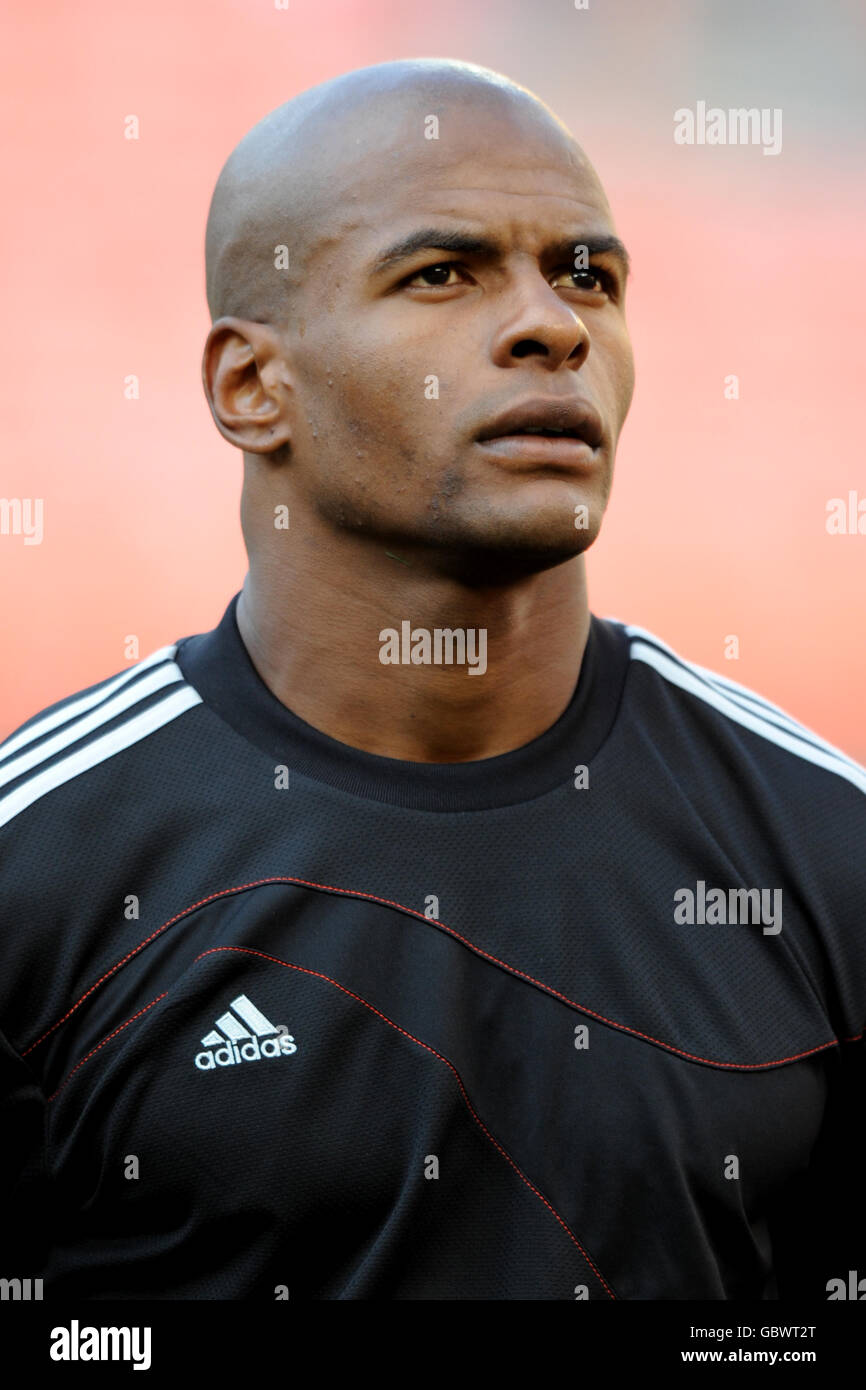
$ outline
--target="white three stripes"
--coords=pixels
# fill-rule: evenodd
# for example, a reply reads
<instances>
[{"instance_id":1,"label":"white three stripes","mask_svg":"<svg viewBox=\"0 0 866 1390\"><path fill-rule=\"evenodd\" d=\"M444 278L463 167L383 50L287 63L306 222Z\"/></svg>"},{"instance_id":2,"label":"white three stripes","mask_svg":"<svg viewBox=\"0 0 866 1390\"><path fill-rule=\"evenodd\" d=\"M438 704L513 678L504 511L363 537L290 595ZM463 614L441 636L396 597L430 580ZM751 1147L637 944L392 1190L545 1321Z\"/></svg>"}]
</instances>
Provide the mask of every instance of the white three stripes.
<instances>
[{"instance_id":1,"label":"white three stripes","mask_svg":"<svg viewBox=\"0 0 866 1390\"><path fill-rule=\"evenodd\" d=\"M151 694L169 684L183 680L182 672L174 662L168 662L151 673L138 683L123 690L87 715L65 726L55 735L47 741L0 766L0 788L39 763L46 761L61 749L78 740Z\"/></svg>"},{"instance_id":2,"label":"white three stripes","mask_svg":"<svg viewBox=\"0 0 866 1390\"><path fill-rule=\"evenodd\" d=\"M680 664L682 659L651 634L637 627L627 627L626 631L632 638L631 657L647 664L669 681L720 711L733 721L805 760L835 773L866 793L866 770L837 749L794 720L783 711L752 692L721 676L690 663Z\"/></svg>"},{"instance_id":3,"label":"white three stripes","mask_svg":"<svg viewBox=\"0 0 866 1390\"><path fill-rule=\"evenodd\" d=\"M156 650L128 670L109 680L97 690L71 700L59 709L38 719L30 726L9 738L0 750L0 761L15 754L22 747L62 724L93 708L144 670L174 656L177 646L173 644Z\"/></svg>"},{"instance_id":4,"label":"white three stripes","mask_svg":"<svg viewBox=\"0 0 866 1390\"><path fill-rule=\"evenodd\" d=\"M198 691L184 682L179 689L103 736L94 740L30 779L0 800L0 827L27 807L47 793L149 735L201 701ZM82 697L24 731L26 737L16 737L15 742L19 749L60 722L69 718L72 710L81 715L100 701L105 701L84 718L76 719L52 739L0 770L0 786L93 730L155 691L184 678L176 663L169 662L122 694L106 700L106 691L119 689L135 673L174 652L173 646L152 655L98 691ZM10 753L7 745L3 755Z\"/></svg>"}]
</instances>

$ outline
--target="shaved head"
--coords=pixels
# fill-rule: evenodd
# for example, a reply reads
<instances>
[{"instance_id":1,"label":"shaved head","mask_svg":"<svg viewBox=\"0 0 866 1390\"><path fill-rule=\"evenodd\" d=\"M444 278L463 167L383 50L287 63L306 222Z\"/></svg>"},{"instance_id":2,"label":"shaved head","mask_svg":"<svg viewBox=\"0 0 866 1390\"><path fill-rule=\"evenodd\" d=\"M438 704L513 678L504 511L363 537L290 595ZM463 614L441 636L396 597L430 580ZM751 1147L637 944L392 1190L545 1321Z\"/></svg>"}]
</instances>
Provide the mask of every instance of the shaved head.
<instances>
[{"instance_id":1,"label":"shaved head","mask_svg":"<svg viewBox=\"0 0 866 1390\"><path fill-rule=\"evenodd\" d=\"M632 395L633 365L624 312L628 261L597 174L564 125L533 93L495 72L453 60L421 59L385 63L354 71L312 88L270 113L247 134L225 163L213 195L206 233L207 294L213 321L202 359L203 384L218 429L244 454L243 531L253 571L301 571L335 548L343 576L396 553L417 568L479 584L541 571L582 553L597 535L611 483L615 444ZM501 443L501 413L514 408L554 411L553 434L573 432L570 443ZM291 517L291 546L283 544L273 522L280 510Z\"/></svg>"},{"instance_id":2,"label":"shaved head","mask_svg":"<svg viewBox=\"0 0 866 1390\"><path fill-rule=\"evenodd\" d=\"M490 114L497 117L505 140L510 121L518 121L523 132L534 126L587 176L592 168L566 128L542 101L518 84L493 71L455 60L419 59L383 63L344 74L304 92L272 111L243 138L225 163L214 190L206 229L206 286L212 320L229 315L260 323L285 321L293 291L301 284L312 250L345 234L353 202L364 197L365 157L385 154L393 164L395 178L401 177L401 156L425 143L425 122L431 115L443 120L442 142L448 140L448 124L463 106L483 104ZM437 142L430 139L427 148L435 153Z\"/></svg>"}]
</instances>

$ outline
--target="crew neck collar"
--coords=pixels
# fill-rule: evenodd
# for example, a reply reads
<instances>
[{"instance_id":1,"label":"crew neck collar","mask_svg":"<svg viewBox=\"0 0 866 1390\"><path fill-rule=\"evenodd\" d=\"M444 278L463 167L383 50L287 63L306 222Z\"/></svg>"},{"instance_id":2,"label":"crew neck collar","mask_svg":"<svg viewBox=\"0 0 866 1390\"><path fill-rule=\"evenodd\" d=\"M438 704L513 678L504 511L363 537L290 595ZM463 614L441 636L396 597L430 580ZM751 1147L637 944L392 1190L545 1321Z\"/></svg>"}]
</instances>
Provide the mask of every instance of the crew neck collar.
<instances>
[{"instance_id":1,"label":"crew neck collar","mask_svg":"<svg viewBox=\"0 0 866 1390\"><path fill-rule=\"evenodd\" d=\"M290 770L361 798L421 810L443 812L476 811L528 801L573 781L575 766L588 764L609 733L616 716L628 662L628 639L621 625L591 615L590 630L575 691L563 714L547 731L518 749L486 759L459 763L422 763L375 755L344 744L306 723L278 700L258 674L239 633L235 614L239 593L231 599L218 626L210 632L182 639L177 645L176 660L184 676L211 709L240 735Z\"/></svg>"}]
</instances>

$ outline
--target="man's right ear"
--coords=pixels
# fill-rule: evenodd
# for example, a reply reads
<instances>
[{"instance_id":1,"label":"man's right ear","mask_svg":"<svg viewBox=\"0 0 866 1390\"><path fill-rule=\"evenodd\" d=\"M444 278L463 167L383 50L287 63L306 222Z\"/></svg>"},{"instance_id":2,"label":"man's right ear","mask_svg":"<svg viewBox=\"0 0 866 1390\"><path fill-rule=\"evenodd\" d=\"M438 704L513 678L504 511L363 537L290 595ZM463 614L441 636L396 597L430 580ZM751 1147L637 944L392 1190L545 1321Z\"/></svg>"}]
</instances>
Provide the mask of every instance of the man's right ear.
<instances>
[{"instance_id":1,"label":"man's right ear","mask_svg":"<svg viewBox=\"0 0 866 1390\"><path fill-rule=\"evenodd\" d=\"M203 386L217 428L228 441L246 453L269 454L291 443L290 408L291 390L282 357L278 335L270 325L231 317L222 317L213 323L205 344L202 363Z\"/></svg>"}]
</instances>

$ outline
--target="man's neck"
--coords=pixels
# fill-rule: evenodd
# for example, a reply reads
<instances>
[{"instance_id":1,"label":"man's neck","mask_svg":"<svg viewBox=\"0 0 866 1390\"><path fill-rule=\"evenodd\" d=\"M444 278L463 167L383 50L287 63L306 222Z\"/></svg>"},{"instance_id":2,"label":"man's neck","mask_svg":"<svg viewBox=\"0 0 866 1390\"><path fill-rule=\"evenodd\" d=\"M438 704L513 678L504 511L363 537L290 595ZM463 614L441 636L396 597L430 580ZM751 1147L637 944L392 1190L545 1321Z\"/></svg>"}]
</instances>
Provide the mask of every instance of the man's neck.
<instances>
[{"instance_id":1,"label":"man's neck","mask_svg":"<svg viewBox=\"0 0 866 1390\"><path fill-rule=\"evenodd\" d=\"M523 746L544 733L566 709L576 687L590 623L582 556L508 586L478 590L418 572L384 553L355 571L322 565L312 554L302 568L252 563L237 606L237 626L253 665L274 696L301 719L336 740L375 755L418 762L461 762L493 757Z\"/></svg>"}]
</instances>

